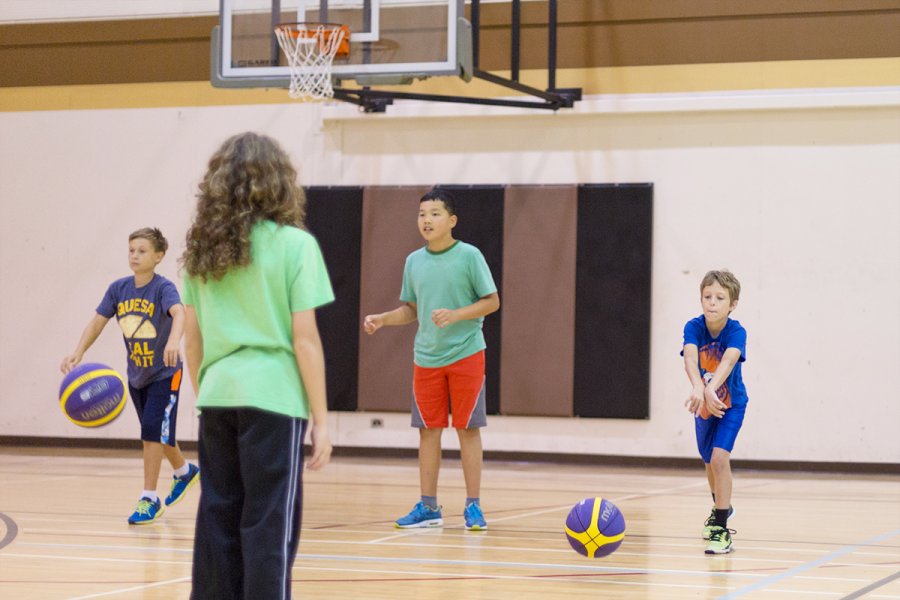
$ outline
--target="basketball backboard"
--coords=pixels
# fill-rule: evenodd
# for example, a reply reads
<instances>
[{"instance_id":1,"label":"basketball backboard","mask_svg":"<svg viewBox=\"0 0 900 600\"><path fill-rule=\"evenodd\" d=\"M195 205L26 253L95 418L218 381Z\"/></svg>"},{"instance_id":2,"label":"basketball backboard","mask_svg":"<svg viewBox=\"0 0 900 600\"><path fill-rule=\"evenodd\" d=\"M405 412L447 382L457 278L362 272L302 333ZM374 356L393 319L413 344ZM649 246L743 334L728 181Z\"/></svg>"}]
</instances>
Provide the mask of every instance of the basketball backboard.
<instances>
[{"instance_id":1,"label":"basketball backboard","mask_svg":"<svg viewBox=\"0 0 900 600\"><path fill-rule=\"evenodd\" d=\"M280 50L274 34L274 26L282 22L320 22L344 24L350 28L350 55L344 58L338 56L333 63L333 77L338 80L353 79L361 85L399 83L436 75L461 75L460 51L471 53L466 40L458 40L460 26L467 26L463 14L464 0L220 0L220 24L213 36L212 84L218 87L288 87L290 74L284 54Z\"/></svg>"}]
</instances>

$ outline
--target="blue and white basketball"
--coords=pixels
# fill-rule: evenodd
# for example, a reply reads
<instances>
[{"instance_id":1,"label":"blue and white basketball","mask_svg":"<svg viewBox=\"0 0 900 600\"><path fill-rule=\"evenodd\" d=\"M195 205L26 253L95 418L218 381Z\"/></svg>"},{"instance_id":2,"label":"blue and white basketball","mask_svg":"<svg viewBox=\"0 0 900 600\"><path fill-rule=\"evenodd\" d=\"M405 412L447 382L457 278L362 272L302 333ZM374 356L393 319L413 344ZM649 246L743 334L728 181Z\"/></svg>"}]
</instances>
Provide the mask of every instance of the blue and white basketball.
<instances>
[{"instance_id":1,"label":"blue and white basketball","mask_svg":"<svg viewBox=\"0 0 900 600\"><path fill-rule=\"evenodd\" d=\"M126 403L125 383L122 377L109 366L97 363L85 363L77 366L65 376L61 384L59 394L60 407L68 419L77 425L84 427L97 427L109 423L119 415Z\"/></svg>"}]
</instances>

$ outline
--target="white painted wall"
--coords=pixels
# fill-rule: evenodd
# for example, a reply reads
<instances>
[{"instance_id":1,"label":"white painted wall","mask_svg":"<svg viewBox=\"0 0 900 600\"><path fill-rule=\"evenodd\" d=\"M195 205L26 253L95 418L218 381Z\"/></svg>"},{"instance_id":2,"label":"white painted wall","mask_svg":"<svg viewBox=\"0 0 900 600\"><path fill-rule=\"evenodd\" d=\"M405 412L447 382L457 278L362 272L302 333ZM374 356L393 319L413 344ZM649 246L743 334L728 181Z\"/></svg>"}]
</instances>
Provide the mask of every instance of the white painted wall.
<instances>
[{"instance_id":1,"label":"white painted wall","mask_svg":"<svg viewBox=\"0 0 900 600\"><path fill-rule=\"evenodd\" d=\"M227 135L252 129L276 136L294 157L305 185L426 185L434 183L516 183L652 182L655 186L650 420L644 421L496 417L485 432L485 449L644 456L695 457L692 420L681 405L689 390L679 354L683 322L699 313L699 279L708 268L731 267L743 283L742 301L735 315L749 330L748 359L744 371L751 401L734 458L766 460L900 462L900 395L889 379L900 364L900 94L892 89L858 91L835 100L825 91L786 95L596 98L560 114L466 107L397 106L386 115L360 115L352 108L295 104L273 105L0 113L0 381L0 435L136 438L137 422L130 407L115 423L98 430L80 430L63 419L56 402L60 359L72 349L109 281L127 274L127 234L143 225L161 226L173 246L160 271L173 279L193 205L193 192L209 155ZM344 446L415 447L417 437L403 414L334 414L333 441ZM125 360L120 333L111 324L87 357L125 370ZM184 385L179 437L196 440L192 391ZM373 415L384 419L384 428L370 428ZM455 435L446 435L446 447L455 447Z\"/></svg>"}]
</instances>

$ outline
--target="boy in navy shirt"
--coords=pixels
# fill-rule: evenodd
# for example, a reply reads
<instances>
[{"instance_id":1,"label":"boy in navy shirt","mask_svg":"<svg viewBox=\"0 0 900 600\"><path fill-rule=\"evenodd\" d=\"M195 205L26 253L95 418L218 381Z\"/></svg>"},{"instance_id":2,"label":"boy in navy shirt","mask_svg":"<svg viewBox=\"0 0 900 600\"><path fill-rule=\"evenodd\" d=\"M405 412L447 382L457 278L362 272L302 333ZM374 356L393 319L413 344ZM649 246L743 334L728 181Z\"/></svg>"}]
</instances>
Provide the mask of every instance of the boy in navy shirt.
<instances>
[{"instance_id":1,"label":"boy in navy shirt","mask_svg":"<svg viewBox=\"0 0 900 600\"><path fill-rule=\"evenodd\" d=\"M141 439L143 444L144 488L134 511L128 520L129 524L146 524L155 521L165 509L156 491L162 458L166 457L174 469L174 479L164 505L169 506L180 501L187 490L199 481L199 467L186 462L176 441L176 423L182 368L180 356L180 342L184 326L184 310L176 286L170 281L155 272L169 245L158 228L142 228L129 235L129 263L134 275L115 280L108 288L94 315L84 330L74 352L63 359L60 370L66 374L80 363L84 354L100 334L111 317L115 316L121 329L128 354L128 377L129 391L141 424Z\"/></svg>"}]
</instances>

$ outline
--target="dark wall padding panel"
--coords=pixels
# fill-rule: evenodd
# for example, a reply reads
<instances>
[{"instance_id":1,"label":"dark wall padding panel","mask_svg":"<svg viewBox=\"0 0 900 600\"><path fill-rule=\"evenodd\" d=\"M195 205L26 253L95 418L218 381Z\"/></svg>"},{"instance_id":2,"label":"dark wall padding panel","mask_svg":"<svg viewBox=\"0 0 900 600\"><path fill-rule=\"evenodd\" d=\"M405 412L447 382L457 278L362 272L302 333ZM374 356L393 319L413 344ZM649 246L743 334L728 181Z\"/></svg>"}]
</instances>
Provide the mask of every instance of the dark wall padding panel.
<instances>
[{"instance_id":1,"label":"dark wall padding panel","mask_svg":"<svg viewBox=\"0 0 900 600\"><path fill-rule=\"evenodd\" d=\"M484 331L487 344L487 407L489 414L568 417L649 418L649 376L653 187L649 184L628 185L536 186L448 186L457 198L458 223L454 237L479 247L488 262L500 292L501 311L485 318ZM319 311L319 324L326 353L330 408L337 410L390 411L409 412L412 395L413 345L417 324L385 328L370 337L360 327L364 315L398 308L403 266L407 255L424 244L416 224L419 199L430 187L310 187L307 224L321 244L338 300Z\"/></svg>"},{"instance_id":2,"label":"dark wall padding panel","mask_svg":"<svg viewBox=\"0 0 900 600\"><path fill-rule=\"evenodd\" d=\"M370 337L362 331L361 322L365 315L389 311L400 306L402 275L406 257L425 243L418 231L417 220L419 198L430 188L426 187L369 187L364 190L362 240L360 316L354 334L359 341L359 410L409 412L412 403L413 346L417 326L415 322L403 326L385 327Z\"/></svg>"},{"instance_id":3,"label":"dark wall padding panel","mask_svg":"<svg viewBox=\"0 0 900 600\"><path fill-rule=\"evenodd\" d=\"M504 271L501 309L503 348L501 359L501 413L505 415L542 416L573 416L573 391L575 307L575 274L577 205L577 187L570 186L513 186L506 189L504 244Z\"/></svg>"},{"instance_id":4,"label":"dark wall padding panel","mask_svg":"<svg viewBox=\"0 0 900 600\"><path fill-rule=\"evenodd\" d=\"M358 387L358 330L361 319L359 314L362 211L363 187L312 187L307 189L307 228L317 239L322 250L335 294L335 302L318 310L317 319L326 359L326 378L329 409L352 411L357 409Z\"/></svg>"},{"instance_id":5,"label":"dark wall padding panel","mask_svg":"<svg viewBox=\"0 0 900 600\"><path fill-rule=\"evenodd\" d=\"M649 184L630 185L583 185L578 189L578 221L577 234L575 360L574 383L574 415L586 417L625 418L649 418L649 379L653 187Z\"/></svg>"},{"instance_id":6,"label":"dark wall padding panel","mask_svg":"<svg viewBox=\"0 0 900 600\"><path fill-rule=\"evenodd\" d=\"M452 191L457 203L458 224L454 230L455 238L473 245L480 249L491 271L500 296L501 312L503 304L504 208L504 187L499 186L443 186ZM502 322L499 312L485 317L483 328L486 344L486 408L488 414L499 414L500 408L501 326Z\"/></svg>"}]
</instances>

